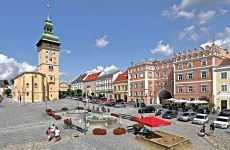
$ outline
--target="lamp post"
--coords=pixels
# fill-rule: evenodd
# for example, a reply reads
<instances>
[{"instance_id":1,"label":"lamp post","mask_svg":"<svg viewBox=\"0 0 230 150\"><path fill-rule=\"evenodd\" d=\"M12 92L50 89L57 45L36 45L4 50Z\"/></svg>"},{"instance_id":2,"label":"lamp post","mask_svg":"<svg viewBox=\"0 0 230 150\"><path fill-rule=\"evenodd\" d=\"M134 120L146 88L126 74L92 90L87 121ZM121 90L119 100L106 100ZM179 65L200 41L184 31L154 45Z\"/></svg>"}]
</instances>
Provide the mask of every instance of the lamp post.
<instances>
[{"instance_id":1,"label":"lamp post","mask_svg":"<svg viewBox=\"0 0 230 150\"><path fill-rule=\"evenodd\" d=\"M84 115L84 120L85 124L84 133L86 136L87 128L87 112L85 110Z\"/></svg>"}]
</instances>

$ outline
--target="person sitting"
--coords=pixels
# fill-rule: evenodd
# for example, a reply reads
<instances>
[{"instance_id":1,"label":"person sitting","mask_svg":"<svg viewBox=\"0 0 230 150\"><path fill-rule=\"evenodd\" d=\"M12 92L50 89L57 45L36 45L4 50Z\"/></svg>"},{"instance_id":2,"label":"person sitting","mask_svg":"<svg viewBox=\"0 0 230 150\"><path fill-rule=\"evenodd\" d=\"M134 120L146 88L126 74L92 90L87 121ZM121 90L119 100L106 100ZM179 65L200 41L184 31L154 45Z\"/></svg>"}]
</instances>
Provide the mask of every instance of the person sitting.
<instances>
[{"instance_id":1,"label":"person sitting","mask_svg":"<svg viewBox=\"0 0 230 150\"><path fill-rule=\"evenodd\" d=\"M144 135L148 135L152 132L148 131L150 130L148 129L145 127L143 128L141 133Z\"/></svg>"}]
</instances>

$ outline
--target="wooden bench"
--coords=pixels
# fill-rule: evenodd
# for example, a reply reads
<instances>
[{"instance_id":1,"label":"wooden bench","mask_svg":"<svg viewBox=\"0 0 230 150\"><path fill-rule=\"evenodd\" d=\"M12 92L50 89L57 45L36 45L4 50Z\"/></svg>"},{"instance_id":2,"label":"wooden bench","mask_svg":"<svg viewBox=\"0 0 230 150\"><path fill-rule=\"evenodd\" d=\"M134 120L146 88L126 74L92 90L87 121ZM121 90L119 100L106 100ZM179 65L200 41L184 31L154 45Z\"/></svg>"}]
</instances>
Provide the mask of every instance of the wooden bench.
<instances>
[{"instance_id":1,"label":"wooden bench","mask_svg":"<svg viewBox=\"0 0 230 150\"><path fill-rule=\"evenodd\" d=\"M133 133L134 132L134 128L133 125L131 126L126 126L126 129L129 134L130 132Z\"/></svg>"}]
</instances>

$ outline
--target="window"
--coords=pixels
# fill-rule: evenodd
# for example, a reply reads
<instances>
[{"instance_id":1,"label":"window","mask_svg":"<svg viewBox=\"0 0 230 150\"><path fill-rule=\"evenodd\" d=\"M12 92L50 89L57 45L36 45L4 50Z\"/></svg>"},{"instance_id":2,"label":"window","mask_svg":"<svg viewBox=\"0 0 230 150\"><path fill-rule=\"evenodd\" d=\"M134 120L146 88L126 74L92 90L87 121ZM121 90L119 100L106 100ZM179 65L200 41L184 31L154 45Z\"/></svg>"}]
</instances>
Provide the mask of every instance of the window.
<instances>
[{"instance_id":1,"label":"window","mask_svg":"<svg viewBox=\"0 0 230 150\"><path fill-rule=\"evenodd\" d=\"M202 71L201 74L201 78L207 78L207 71Z\"/></svg>"},{"instance_id":2,"label":"window","mask_svg":"<svg viewBox=\"0 0 230 150\"><path fill-rule=\"evenodd\" d=\"M183 69L182 65L178 65L178 70L182 70Z\"/></svg>"},{"instance_id":3,"label":"window","mask_svg":"<svg viewBox=\"0 0 230 150\"><path fill-rule=\"evenodd\" d=\"M36 82L34 85L34 86L36 89L38 85L37 84Z\"/></svg>"},{"instance_id":4,"label":"window","mask_svg":"<svg viewBox=\"0 0 230 150\"><path fill-rule=\"evenodd\" d=\"M148 76L150 77L148 78L152 78L152 72L149 72Z\"/></svg>"},{"instance_id":5,"label":"window","mask_svg":"<svg viewBox=\"0 0 230 150\"><path fill-rule=\"evenodd\" d=\"M138 76L136 73L134 77L136 79Z\"/></svg>"},{"instance_id":6,"label":"window","mask_svg":"<svg viewBox=\"0 0 230 150\"><path fill-rule=\"evenodd\" d=\"M166 68L167 66L166 62L164 65L163 63L163 67Z\"/></svg>"},{"instance_id":7,"label":"window","mask_svg":"<svg viewBox=\"0 0 230 150\"><path fill-rule=\"evenodd\" d=\"M129 90L128 89L128 86L126 84L125 86L125 91Z\"/></svg>"},{"instance_id":8,"label":"window","mask_svg":"<svg viewBox=\"0 0 230 150\"><path fill-rule=\"evenodd\" d=\"M143 78L143 73L140 73L140 77Z\"/></svg>"},{"instance_id":9,"label":"window","mask_svg":"<svg viewBox=\"0 0 230 150\"><path fill-rule=\"evenodd\" d=\"M187 76L188 81L189 80L193 79L194 75L193 77L193 73L188 73Z\"/></svg>"},{"instance_id":10,"label":"window","mask_svg":"<svg viewBox=\"0 0 230 150\"><path fill-rule=\"evenodd\" d=\"M165 86L168 84L166 83L168 82L164 81L163 84Z\"/></svg>"},{"instance_id":11,"label":"window","mask_svg":"<svg viewBox=\"0 0 230 150\"><path fill-rule=\"evenodd\" d=\"M26 95L29 96L29 92L27 92Z\"/></svg>"},{"instance_id":12,"label":"window","mask_svg":"<svg viewBox=\"0 0 230 150\"><path fill-rule=\"evenodd\" d=\"M124 91L124 85L122 85L122 91Z\"/></svg>"},{"instance_id":13,"label":"window","mask_svg":"<svg viewBox=\"0 0 230 150\"><path fill-rule=\"evenodd\" d=\"M116 86L114 86L114 92L116 92Z\"/></svg>"},{"instance_id":14,"label":"window","mask_svg":"<svg viewBox=\"0 0 230 150\"><path fill-rule=\"evenodd\" d=\"M178 86L177 88L177 92L180 93L184 92L183 91L183 87L182 86Z\"/></svg>"},{"instance_id":15,"label":"window","mask_svg":"<svg viewBox=\"0 0 230 150\"><path fill-rule=\"evenodd\" d=\"M183 74L178 74L178 80L183 80Z\"/></svg>"},{"instance_id":16,"label":"window","mask_svg":"<svg viewBox=\"0 0 230 150\"><path fill-rule=\"evenodd\" d=\"M149 86L151 87L152 86L152 82L149 82Z\"/></svg>"},{"instance_id":17,"label":"window","mask_svg":"<svg viewBox=\"0 0 230 150\"><path fill-rule=\"evenodd\" d=\"M192 68L192 63L191 62L187 64L187 68Z\"/></svg>"},{"instance_id":18,"label":"window","mask_svg":"<svg viewBox=\"0 0 230 150\"><path fill-rule=\"evenodd\" d=\"M50 78L51 82L53 79L53 77L51 75Z\"/></svg>"},{"instance_id":19,"label":"window","mask_svg":"<svg viewBox=\"0 0 230 150\"><path fill-rule=\"evenodd\" d=\"M222 72L221 75L221 79L227 79L227 72Z\"/></svg>"},{"instance_id":20,"label":"window","mask_svg":"<svg viewBox=\"0 0 230 150\"><path fill-rule=\"evenodd\" d=\"M205 59L203 60L201 60L201 66L206 66L207 64L207 60Z\"/></svg>"},{"instance_id":21,"label":"window","mask_svg":"<svg viewBox=\"0 0 230 150\"><path fill-rule=\"evenodd\" d=\"M140 88L143 88L144 86L144 84L142 83L140 83Z\"/></svg>"},{"instance_id":22,"label":"window","mask_svg":"<svg viewBox=\"0 0 230 150\"><path fill-rule=\"evenodd\" d=\"M135 84L135 88L138 88L138 84Z\"/></svg>"},{"instance_id":23,"label":"window","mask_svg":"<svg viewBox=\"0 0 230 150\"><path fill-rule=\"evenodd\" d=\"M49 65L49 71L53 71L53 66L51 65Z\"/></svg>"},{"instance_id":24,"label":"window","mask_svg":"<svg viewBox=\"0 0 230 150\"><path fill-rule=\"evenodd\" d=\"M134 85L130 84L130 88L133 88L133 86Z\"/></svg>"},{"instance_id":25,"label":"window","mask_svg":"<svg viewBox=\"0 0 230 150\"><path fill-rule=\"evenodd\" d=\"M136 90L135 95L138 96L138 92Z\"/></svg>"},{"instance_id":26,"label":"window","mask_svg":"<svg viewBox=\"0 0 230 150\"><path fill-rule=\"evenodd\" d=\"M227 92L227 85L221 85L221 91L223 92Z\"/></svg>"},{"instance_id":27,"label":"window","mask_svg":"<svg viewBox=\"0 0 230 150\"><path fill-rule=\"evenodd\" d=\"M187 86L187 92L193 92L194 91L194 87L192 86Z\"/></svg>"},{"instance_id":28,"label":"window","mask_svg":"<svg viewBox=\"0 0 230 150\"><path fill-rule=\"evenodd\" d=\"M120 91L120 86L118 86L118 91Z\"/></svg>"},{"instance_id":29,"label":"window","mask_svg":"<svg viewBox=\"0 0 230 150\"><path fill-rule=\"evenodd\" d=\"M130 92L130 96L132 96L132 92Z\"/></svg>"},{"instance_id":30,"label":"window","mask_svg":"<svg viewBox=\"0 0 230 150\"><path fill-rule=\"evenodd\" d=\"M160 77L160 73L158 72L156 72L156 77Z\"/></svg>"},{"instance_id":31,"label":"window","mask_svg":"<svg viewBox=\"0 0 230 150\"><path fill-rule=\"evenodd\" d=\"M200 88L201 92L207 92L207 85L201 85Z\"/></svg>"},{"instance_id":32,"label":"window","mask_svg":"<svg viewBox=\"0 0 230 150\"><path fill-rule=\"evenodd\" d=\"M130 75L130 79L132 79L132 75Z\"/></svg>"},{"instance_id":33,"label":"window","mask_svg":"<svg viewBox=\"0 0 230 150\"><path fill-rule=\"evenodd\" d=\"M26 88L29 88L29 83L26 83Z\"/></svg>"},{"instance_id":34,"label":"window","mask_svg":"<svg viewBox=\"0 0 230 150\"><path fill-rule=\"evenodd\" d=\"M166 71L163 71L163 76L166 76L167 75Z\"/></svg>"}]
</instances>

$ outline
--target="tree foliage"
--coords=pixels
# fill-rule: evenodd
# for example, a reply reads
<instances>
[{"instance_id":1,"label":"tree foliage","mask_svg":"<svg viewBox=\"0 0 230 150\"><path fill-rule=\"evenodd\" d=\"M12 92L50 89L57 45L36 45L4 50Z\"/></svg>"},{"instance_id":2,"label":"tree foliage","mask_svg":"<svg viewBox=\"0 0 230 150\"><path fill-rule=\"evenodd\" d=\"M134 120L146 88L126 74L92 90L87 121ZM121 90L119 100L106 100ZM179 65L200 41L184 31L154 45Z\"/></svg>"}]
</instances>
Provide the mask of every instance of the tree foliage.
<instances>
[{"instance_id":1,"label":"tree foliage","mask_svg":"<svg viewBox=\"0 0 230 150\"><path fill-rule=\"evenodd\" d=\"M4 93L8 96L11 94L12 90L8 88L4 90Z\"/></svg>"}]
</instances>

